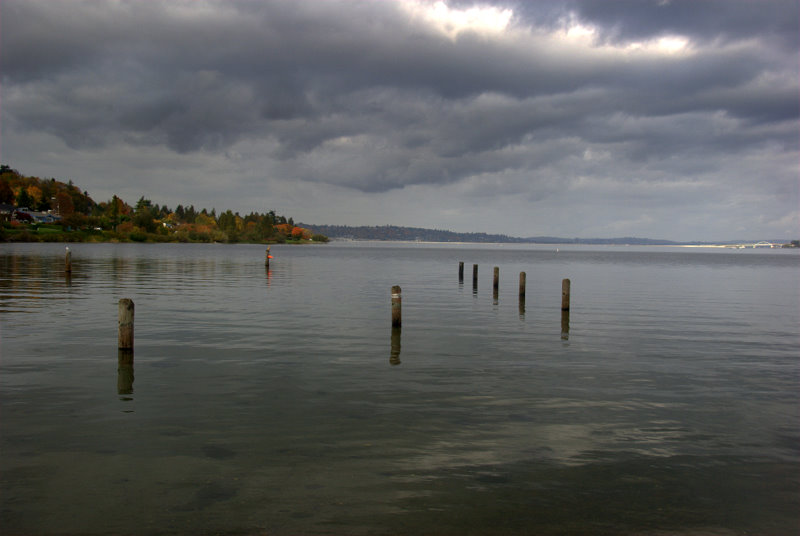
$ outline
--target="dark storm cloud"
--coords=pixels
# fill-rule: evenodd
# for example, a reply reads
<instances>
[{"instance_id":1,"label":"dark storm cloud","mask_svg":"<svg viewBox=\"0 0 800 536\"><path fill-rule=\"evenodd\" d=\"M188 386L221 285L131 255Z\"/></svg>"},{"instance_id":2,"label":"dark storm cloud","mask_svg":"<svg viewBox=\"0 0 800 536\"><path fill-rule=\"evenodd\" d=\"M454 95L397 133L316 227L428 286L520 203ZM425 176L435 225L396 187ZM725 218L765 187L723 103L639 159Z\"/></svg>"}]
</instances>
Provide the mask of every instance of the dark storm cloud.
<instances>
[{"instance_id":1,"label":"dark storm cloud","mask_svg":"<svg viewBox=\"0 0 800 536\"><path fill-rule=\"evenodd\" d=\"M223 2L195 9L191 4L137 2L105 4L62 2L7 3L4 9L4 20L14 20L3 28L3 71L6 84L29 83L23 103L37 109L44 100L52 130L74 146L106 136L106 130L126 129L135 134L148 134L180 151L228 145L246 134L275 135L289 146L304 151L314 146L314 135L297 136L295 128L284 128L280 121L300 117L324 129L331 122L319 120L333 114L353 114L356 110L340 106L341 97L363 89L387 87L426 92L455 101L490 91L519 98L570 92L585 86L609 87L618 91L616 109L636 114L674 113L725 106L708 95L713 89L737 87L776 67L767 50L712 51L686 61L646 58L624 62L598 54L584 58L569 50L530 50L542 43L536 39L495 43L468 32L454 42L412 26L397 8L381 3L315 3ZM786 117L786 111L797 113L796 99L749 99L728 95L729 112L757 117ZM519 130L536 130L539 122L532 120L527 128L518 121L510 121L508 133L498 137L491 131L493 145L518 138ZM644 15L620 3L620 15L628 14L622 27L637 26ZM583 7L591 21L605 12L588 3ZM20 118L37 125L45 118L28 113ZM469 121L474 111L464 106L465 117L454 120ZM84 125L74 123L74 116L87 113ZM651 24L656 35L670 26ZM95 88L79 95L80 86ZM660 13L672 7L651 7ZM382 111L375 108L372 117L381 117ZM116 101L112 107L105 97Z\"/></svg>"},{"instance_id":2,"label":"dark storm cloud","mask_svg":"<svg viewBox=\"0 0 800 536\"><path fill-rule=\"evenodd\" d=\"M88 1L4 0L0 13L4 137L16 133L52 135L76 151L112 151L120 148L167 149L178 155L216 155L250 175L262 168L286 178L334 185L370 193L398 190L415 185L455 185L467 197L475 192L523 193L533 201L581 190L592 180L644 184L691 184L691 180L724 181L727 187L748 186L748 176L730 172L732 159L750 158L747 165L796 156L798 129L798 4L794 1L656 1L574 0L499 4L341 1ZM765 175L775 177L767 189L787 190L793 170L766 166Z\"/></svg>"}]
</instances>

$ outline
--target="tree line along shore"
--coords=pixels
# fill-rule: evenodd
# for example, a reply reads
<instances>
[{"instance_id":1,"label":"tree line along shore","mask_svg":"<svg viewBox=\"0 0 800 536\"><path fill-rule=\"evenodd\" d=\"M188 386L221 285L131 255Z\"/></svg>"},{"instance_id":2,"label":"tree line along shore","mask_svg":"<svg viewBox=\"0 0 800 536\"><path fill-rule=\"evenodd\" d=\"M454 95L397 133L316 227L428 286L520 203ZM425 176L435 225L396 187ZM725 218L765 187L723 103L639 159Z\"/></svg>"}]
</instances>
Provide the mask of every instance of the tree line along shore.
<instances>
[{"instance_id":1,"label":"tree line along shore","mask_svg":"<svg viewBox=\"0 0 800 536\"><path fill-rule=\"evenodd\" d=\"M106 202L96 203L86 191L82 191L70 181L65 183L54 178L46 179L24 175L7 165L0 166L0 242L214 242L237 243L320 243L328 241L328 237L295 224L292 218L276 214L273 209L263 213L252 212L244 216L228 209L218 214L214 208L210 210L180 205L173 209L160 205L142 197L132 206L115 195Z\"/></svg>"}]
</instances>

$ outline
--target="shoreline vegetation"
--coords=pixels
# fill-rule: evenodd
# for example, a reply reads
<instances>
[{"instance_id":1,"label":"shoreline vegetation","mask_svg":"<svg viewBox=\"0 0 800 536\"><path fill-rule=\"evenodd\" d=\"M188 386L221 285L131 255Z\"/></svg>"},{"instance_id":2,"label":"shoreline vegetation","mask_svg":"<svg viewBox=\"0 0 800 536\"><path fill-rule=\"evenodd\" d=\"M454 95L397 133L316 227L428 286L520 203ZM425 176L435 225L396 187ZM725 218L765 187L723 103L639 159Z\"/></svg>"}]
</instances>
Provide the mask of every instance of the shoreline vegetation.
<instances>
[{"instance_id":1,"label":"shoreline vegetation","mask_svg":"<svg viewBox=\"0 0 800 536\"><path fill-rule=\"evenodd\" d=\"M141 242L250 243L267 244L282 243L295 244L328 242L328 237L312 230L295 224L292 218L276 214L273 210L263 213L253 212L245 216L227 210L218 214L214 208L196 210L193 205L186 207L179 205L173 209L156 204L142 196L133 207L115 195L106 202L96 203L86 191L81 192L71 181L64 183L53 178L45 179L23 175L6 164L0 167L0 242Z\"/></svg>"}]
</instances>

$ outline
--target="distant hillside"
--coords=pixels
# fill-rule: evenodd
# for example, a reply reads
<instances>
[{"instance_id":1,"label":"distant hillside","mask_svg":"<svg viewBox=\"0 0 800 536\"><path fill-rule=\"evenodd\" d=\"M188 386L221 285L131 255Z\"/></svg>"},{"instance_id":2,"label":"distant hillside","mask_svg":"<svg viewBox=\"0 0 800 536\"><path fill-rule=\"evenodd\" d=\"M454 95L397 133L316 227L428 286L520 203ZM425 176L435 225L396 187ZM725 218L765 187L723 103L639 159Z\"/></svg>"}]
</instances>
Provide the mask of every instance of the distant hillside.
<instances>
[{"instance_id":1,"label":"distant hillside","mask_svg":"<svg viewBox=\"0 0 800 536\"><path fill-rule=\"evenodd\" d=\"M458 233L450 231L410 227L388 226L360 226L356 227L332 225L314 225L309 227L315 232L325 234L330 238L369 240L408 241L449 242L478 242L485 243L508 242L525 242L526 240L505 235L481 233Z\"/></svg>"},{"instance_id":2,"label":"distant hillside","mask_svg":"<svg viewBox=\"0 0 800 536\"><path fill-rule=\"evenodd\" d=\"M495 243L531 243L554 244L641 245L678 245L674 241L629 237L603 239L599 238L582 239L540 236L523 238L499 234L475 233L461 233L450 231L410 227L388 226L352 226L300 224L316 233L324 234L330 238L368 240L406 241L449 242Z\"/></svg>"}]
</instances>

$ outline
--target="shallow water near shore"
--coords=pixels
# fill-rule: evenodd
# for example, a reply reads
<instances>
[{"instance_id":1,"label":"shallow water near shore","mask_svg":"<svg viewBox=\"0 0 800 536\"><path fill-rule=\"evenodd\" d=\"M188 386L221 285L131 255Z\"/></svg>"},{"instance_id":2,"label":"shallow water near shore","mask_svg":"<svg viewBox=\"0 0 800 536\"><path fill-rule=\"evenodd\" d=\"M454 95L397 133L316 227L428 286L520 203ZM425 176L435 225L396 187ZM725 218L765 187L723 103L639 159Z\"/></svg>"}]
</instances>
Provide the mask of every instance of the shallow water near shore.
<instances>
[{"instance_id":1,"label":"shallow water near shore","mask_svg":"<svg viewBox=\"0 0 800 536\"><path fill-rule=\"evenodd\" d=\"M0 246L0 526L2 534L538 534L754 534L800 534L800 292L798 251L556 246L334 242L323 246L273 246L271 268L265 269L263 245L72 244L72 275L64 275L64 244L5 244ZM135 302L135 350L132 364L118 358L117 303L122 297ZM390 288L402 286L402 330L391 331ZM562 277L572 280L572 308L565 318L560 312ZM526 303L518 303L518 275L527 273ZM492 267L500 267L500 293L492 293ZM479 264L478 287L472 285L472 264ZM465 262L465 281L458 281L458 261Z\"/></svg>"}]
</instances>

